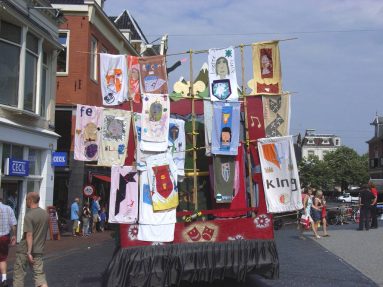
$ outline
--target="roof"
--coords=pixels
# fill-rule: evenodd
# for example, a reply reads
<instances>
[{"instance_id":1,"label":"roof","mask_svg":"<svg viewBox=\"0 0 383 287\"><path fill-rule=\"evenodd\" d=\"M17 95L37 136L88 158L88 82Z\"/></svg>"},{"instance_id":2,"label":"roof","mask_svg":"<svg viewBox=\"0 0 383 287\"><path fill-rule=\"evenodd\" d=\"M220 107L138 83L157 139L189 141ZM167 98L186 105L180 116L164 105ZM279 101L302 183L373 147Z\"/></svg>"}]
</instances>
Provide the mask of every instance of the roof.
<instances>
[{"instance_id":1,"label":"roof","mask_svg":"<svg viewBox=\"0 0 383 287\"><path fill-rule=\"evenodd\" d=\"M131 34L131 40L138 40L143 41L147 44L148 44L148 40L147 39L143 33L140 27L135 20L131 15L128 10L124 10L119 16L109 16L109 18L115 25L119 30L130 30Z\"/></svg>"},{"instance_id":2,"label":"roof","mask_svg":"<svg viewBox=\"0 0 383 287\"><path fill-rule=\"evenodd\" d=\"M51 4L61 4L76 5L80 5L84 4L84 0L50 0Z\"/></svg>"},{"instance_id":3,"label":"roof","mask_svg":"<svg viewBox=\"0 0 383 287\"><path fill-rule=\"evenodd\" d=\"M313 143L308 143L309 138L305 137L302 142L302 146L308 146L325 147L332 147L336 146L334 140L334 138L329 138L328 141L329 143L327 144L323 143L324 139L322 137L318 136L311 136L310 139L313 139Z\"/></svg>"},{"instance_id":4,"label":"roof","mask_svg":"<svg viewBox=\"0 0 383 287\"><path fill-rule=\"evenodd\" d=\"M373 121L370 125L377 125L375 124L383 125L383 117L377 116L376 116Z\"/></svg>"}]
</instances>

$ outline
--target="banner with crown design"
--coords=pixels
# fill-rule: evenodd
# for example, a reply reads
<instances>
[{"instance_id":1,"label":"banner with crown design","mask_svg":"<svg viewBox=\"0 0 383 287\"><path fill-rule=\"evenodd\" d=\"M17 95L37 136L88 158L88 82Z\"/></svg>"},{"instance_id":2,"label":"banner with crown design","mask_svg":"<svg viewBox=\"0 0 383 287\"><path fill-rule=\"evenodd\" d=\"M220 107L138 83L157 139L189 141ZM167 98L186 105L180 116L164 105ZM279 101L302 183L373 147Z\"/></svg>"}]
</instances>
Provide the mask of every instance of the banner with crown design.
<instances>
[{"instance_id":1,"label":"banner with crown design","mask_svg":"<svg viewBox=\"0 0 383 287\"><path fill-rule=\"evenodd\" d=\"M300 184L297 165L294 150L292 139L292 136L286 136L284 137L275 137L258 139L258 148L261 165L263 183L267 207L267 211L271 213L277 213L282 212L295 211L303 208L302 204Z\"/></svg>"}]
</instances>

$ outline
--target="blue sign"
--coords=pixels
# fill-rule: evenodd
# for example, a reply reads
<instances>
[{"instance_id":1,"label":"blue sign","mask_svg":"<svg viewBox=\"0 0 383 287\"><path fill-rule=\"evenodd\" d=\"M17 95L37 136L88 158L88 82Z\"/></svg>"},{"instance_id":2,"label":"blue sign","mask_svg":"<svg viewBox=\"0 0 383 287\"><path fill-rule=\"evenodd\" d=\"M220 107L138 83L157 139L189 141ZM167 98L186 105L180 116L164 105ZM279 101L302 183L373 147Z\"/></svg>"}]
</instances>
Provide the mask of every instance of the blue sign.
<instances>
[{"instance_id":1,"label":"blue sign","mask_svg":"<svg viewBox=\"0 0 383 287\"><path fill-rule=\"evenodd\" d=\"M7 159L8 163L7 168L8 166L7 172L6 174L10 176L28 176L29 174L29 161L20 160L12 159Z\"/></svg>"},{"instance_id":2,"label":"blue sign","mask_svg":"<svg viewBox=\"0 0 383 287\"><path fill-rule=\"evenodd\" d=\"M58 167L59 166L67 166L67 153L65 152L53 152L52 155L52 161L51 165L54 166Z\"/></svg>"}]
</instances>

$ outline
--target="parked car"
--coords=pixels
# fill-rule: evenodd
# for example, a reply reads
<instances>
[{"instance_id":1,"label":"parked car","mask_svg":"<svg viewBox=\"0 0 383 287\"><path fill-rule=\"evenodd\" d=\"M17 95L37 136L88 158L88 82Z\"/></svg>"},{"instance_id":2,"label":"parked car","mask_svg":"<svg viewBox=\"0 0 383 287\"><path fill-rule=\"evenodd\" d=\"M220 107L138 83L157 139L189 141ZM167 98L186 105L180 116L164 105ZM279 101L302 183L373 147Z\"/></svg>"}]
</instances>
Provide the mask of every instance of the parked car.
<instances>
[{"instance_id":1,"label":"parked car","mask_svg":"<svg viewBox=\"0 0 383 287\"><path fill-rule=\"evenodd\" d=\"M351 196L351 194L349 193L344 193L344 194L338 197L337 196L337 200L345 203L357 202L359 201L359 197L355 196Z\"/></svg>"}]
</instances>

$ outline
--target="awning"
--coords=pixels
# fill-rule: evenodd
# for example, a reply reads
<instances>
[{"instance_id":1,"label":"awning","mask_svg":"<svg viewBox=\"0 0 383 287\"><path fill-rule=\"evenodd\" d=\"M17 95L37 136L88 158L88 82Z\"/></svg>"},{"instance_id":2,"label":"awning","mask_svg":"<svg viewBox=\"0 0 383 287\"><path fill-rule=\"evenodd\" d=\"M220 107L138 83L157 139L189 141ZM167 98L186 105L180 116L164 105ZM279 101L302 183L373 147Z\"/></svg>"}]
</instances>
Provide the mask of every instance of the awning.
<instances>
[{"instance_id":1,"label":"awning","mask_svg":"<svg viewBox=\"0 0 383 287\"><path fill-rule=\"evenodd\" d=\"M110 176L98 174L93 174L93 172L91 176L99 179L106 182L111 182L111 180Z\"/></svg>"}]
</instances>

